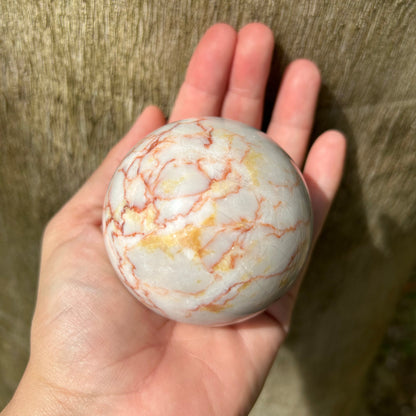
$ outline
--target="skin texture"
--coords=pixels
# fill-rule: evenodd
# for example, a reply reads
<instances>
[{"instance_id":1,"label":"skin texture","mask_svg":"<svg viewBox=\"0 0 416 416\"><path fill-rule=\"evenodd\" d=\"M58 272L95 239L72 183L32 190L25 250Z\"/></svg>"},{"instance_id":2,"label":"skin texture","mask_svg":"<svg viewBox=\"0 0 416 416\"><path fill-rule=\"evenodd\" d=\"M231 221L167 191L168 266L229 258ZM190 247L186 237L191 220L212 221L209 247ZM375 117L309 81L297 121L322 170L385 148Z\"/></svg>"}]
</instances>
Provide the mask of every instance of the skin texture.
<instances>
[{"instance_id":1,"label":"skin texture","mask_svg":"<svg viewBox=\"0 0 416 416\"><path fill-rule=\"evenodd\" d=\"M211 328L179 324L160 317L145 308L128 293L117 278L106 255L101 229L102 205L106 188L114 171L129 149L148 133L166 123L163 115L157 107L147 107L123 139L112 149L99 168L75 195L52 219L45 230L42 249L38 296L31 334L31 353L28 365L14 397L1 415L50 414L172 415L179 414L220 415L247 414L259 394L273 360L287 333L293 308L300 282L266 312L249 321L227 327ZM238 120L259 128L262 117L262 106L273 48L272 32L262 24L248 24L237 33L229 25L217 24L208 30L195 50L171 114L169 121L198 116L220 116ZM303 171L311 196L314 213L315 242L318 236L341 179L346 145L343 135L336 131L327 131L318 138L306 156L320 82L319 71L311 61L297 60L288 67L284 76L267 134L285 149Z\"/></svg>"}]
</instances>

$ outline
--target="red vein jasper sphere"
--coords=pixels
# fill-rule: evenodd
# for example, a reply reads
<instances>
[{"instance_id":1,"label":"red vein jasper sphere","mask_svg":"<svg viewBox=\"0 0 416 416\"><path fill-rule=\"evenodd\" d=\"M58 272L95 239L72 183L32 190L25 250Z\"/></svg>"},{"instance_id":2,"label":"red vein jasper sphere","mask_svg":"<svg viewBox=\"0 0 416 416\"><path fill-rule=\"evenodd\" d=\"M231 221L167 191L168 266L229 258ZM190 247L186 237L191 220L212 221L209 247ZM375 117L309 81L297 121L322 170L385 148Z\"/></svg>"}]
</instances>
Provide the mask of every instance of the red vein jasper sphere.
<instances>
[{"instance_id":1,"label":"red vein jasper sphere","mask_svg":"<svg viewBox=\"0 0 416 416\"><path fill-rule=\"evenodd\" d=\"M168 318L185 323L212 325L222 325L237 322L259 313L284 294L299 274L307 259L312 239L312 212L308 192L300 173L286 153L262 132L238 122L220 118L208 117L183 120L165 125L147 136L128 154L116 171L109 186L104 205L103 224L106 247L111 261L118 275L129 291L147 307Z\"/></svg>"}]
</instances>

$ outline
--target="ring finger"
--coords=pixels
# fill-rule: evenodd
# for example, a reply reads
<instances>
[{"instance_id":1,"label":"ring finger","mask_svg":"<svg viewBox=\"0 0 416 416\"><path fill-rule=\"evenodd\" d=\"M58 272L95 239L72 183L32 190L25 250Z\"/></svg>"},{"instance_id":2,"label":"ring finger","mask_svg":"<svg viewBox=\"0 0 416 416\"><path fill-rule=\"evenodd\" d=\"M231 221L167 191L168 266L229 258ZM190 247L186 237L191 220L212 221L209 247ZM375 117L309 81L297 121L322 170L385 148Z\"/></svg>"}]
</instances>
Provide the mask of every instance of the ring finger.
<instances>
[{"instance_id":1,"label":"ring finger","mask_svg":"<svg viewBox=\"0 0 416 416\"><path fill-rule=\"evenodd\" d=\"M287 152L300 168L303 164L313 123L316 105L320 86L320 74L318 69L314 63L305 59L300 59L291 63L285 72L273 112L272 117L267 133L272 138Z\"/></svg>"}]
</instances>

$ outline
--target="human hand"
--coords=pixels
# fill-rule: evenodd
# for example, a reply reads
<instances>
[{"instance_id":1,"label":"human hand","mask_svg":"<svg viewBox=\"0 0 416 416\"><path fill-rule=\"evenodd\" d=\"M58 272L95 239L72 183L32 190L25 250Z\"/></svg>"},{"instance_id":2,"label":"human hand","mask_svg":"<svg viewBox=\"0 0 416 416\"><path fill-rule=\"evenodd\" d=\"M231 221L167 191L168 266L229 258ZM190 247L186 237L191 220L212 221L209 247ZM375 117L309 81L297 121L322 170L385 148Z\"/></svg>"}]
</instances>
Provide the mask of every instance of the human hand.
<instances>
[{"instance_id":1,"label":"human hand","mask_svg":"<svg viewBox=\"0 0 416 416\"><path fill-rule=\"evenodd\" d=\"M45 232L42 251L38 298L32 326L30 359L22 380L4 415L46 414L177 415L232 415L248 413L259 393L275 355L286 335L300 280L292 289L265 312L248 321L224 327L209 327L193 326L170 321L148 310L129 294L116 276L106 254L101 228L102 205L107 186L114 171L127 152L144 136L165 123L162 113L155 107L147 107L124 138L112 149L102 164L86 183L49 223ZM194 53L169 121L198 116L220 116L233 119L260 128L263 110L264 93L273 49L273 36L270 30L261 24L249 24L237 34L229 25L217 24L207 31ZM321 135L314 143L305 160L320 83L319 73L314 63L299 59L290 65L284 76L267 134L282 146L303 171L311 196L314 214L315 242L341 179L345 152L345 140L339 132L329 131Z\"/></svg>"}]
</instances>

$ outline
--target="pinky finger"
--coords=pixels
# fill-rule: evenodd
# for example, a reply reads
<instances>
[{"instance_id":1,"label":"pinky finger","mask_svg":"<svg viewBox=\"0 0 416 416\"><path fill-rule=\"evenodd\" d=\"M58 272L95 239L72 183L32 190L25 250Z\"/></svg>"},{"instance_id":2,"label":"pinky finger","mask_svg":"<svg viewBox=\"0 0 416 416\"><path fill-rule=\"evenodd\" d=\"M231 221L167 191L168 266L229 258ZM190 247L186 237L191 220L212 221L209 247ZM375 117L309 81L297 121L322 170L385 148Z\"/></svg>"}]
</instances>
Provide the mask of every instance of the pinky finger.
<instances>
[{"instance_id":1,"label":"pinky finger","mask_svg":"<svg viewBox=\"0 0 416 416\"><path fill-rule=\"evenodd\" d=\"M346 152L346 141L344 136L338 131L331 130L324 133L315 141L308 155L303 174L310 193L314 215L314 245L319 235L333 200L340 184L343 171ZM266 312L277 321L282 331L283 337L286 335L289 329L293 309L301 283L303 276L303 272L300 277L285 295L272 305ZM307 263L304 267L306 271Z\"/></svg>"},{"instance_id":2,"label":"pinky finger","mask_svg":"<svg viewBox=\"0 0 416 416\"><path fill-rule=\"evenodd\" d=\"M344 166L346 151L346 140L343 134L333 129L322 134L314 143L308 155L305 165L303 174L310 193L314 215L314 240L315 242L320 233L329 210L337 191L341 181Z\"/></svg>"}]
</instances>

